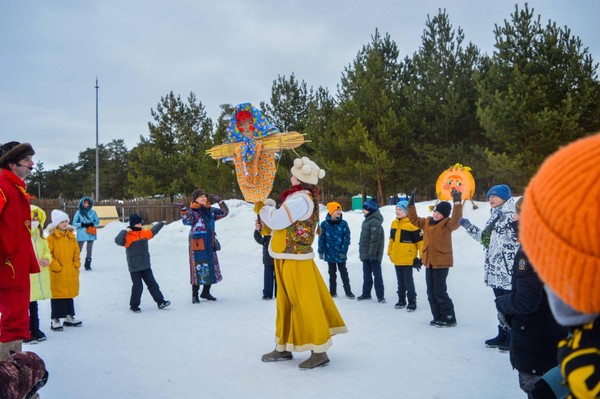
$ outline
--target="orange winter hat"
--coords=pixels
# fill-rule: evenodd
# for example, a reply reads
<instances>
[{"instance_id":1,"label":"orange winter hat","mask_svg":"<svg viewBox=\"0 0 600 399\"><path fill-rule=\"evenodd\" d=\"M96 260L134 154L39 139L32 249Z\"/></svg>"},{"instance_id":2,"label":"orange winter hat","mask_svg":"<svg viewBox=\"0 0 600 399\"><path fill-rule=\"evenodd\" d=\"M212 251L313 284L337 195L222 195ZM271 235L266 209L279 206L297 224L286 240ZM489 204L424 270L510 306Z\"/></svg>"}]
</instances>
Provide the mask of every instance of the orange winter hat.
<instances>
[{"instance_id":1,"label":"orange winter hat","mask_svg":"<svg viewBox=\"0 0 600 399\"><path fill-rule=\"evenodd\" d=\"M342 209L341 205L337 202L328 202L327 205L328 212L331 216L335 210L342 210Z\"/></svg>"},{"instance_id":2,"label":"orange winter hat","mask_svg":"<svg viewBox=\"0 0 600 399\"><path fill-rule=\"evenodd\" d=\"M530 182L526 190L521 214L520 231L520 239L524 249L541 278L560 298L576 310L585 313L600 313L600 163L600 133L572 143L561 149L547 159Z\"/></svg>"}]
</instances>

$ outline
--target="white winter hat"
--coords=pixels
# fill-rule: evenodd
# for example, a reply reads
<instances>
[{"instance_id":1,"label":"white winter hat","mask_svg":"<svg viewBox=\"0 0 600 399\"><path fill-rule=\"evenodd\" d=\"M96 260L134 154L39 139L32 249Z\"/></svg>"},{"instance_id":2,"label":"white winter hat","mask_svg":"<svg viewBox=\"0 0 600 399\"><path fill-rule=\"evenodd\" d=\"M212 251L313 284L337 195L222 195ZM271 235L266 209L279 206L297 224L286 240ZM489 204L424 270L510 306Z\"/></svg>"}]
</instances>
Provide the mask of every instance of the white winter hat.
<instances>
[{"instance_id":1,"label":"white winter hat","mask_svg":"<svg viewBox=\"0 0 600 399\"><path fill-rule=\"evenodd\" d=\"M51 220L53 225L56 226L62 222L66 220L68 223L70 220L68 214L60 210L56 209L51 211Z\"/></svg>"},{"instance_id":2,"label":"white winter hat","mask_svg":"<svg viewBox=\"0 0 600 399\"><path fill-rule=\"evenodd\" d=\"M294 165L291 169L292 175L302 182L315 185L318 183L318 179L322 179L325 175L325 171L322 169L320 169L318 165L307 157L302 157L294 160Z\"/></svg>"}]
</instances>

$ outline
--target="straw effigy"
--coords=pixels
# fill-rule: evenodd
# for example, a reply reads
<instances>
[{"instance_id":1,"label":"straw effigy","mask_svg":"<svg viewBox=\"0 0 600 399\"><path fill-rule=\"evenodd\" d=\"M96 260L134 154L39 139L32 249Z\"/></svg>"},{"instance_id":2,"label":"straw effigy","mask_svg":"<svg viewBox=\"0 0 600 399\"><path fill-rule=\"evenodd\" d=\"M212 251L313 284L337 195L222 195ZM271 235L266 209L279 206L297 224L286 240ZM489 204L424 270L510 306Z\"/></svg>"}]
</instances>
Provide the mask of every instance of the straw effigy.
<instances>
[{"instance_id":1,"label":"straw effigy","mask_svg":"<svg viewBox=\"0 0 600 399\"><path fill-rule=\"evenodd\" d=\"M280 150L293 149L298 147L309 140L304 140L304 134L294 131L291 132L277 133L261 138L255 138L254 140L262 143L262 151L265 153L270 153L279 152ZM238 142L218 145L206 150L206 154L215 159L219 159L236 156L236 147Z\"/></svg>"}]
</instances>

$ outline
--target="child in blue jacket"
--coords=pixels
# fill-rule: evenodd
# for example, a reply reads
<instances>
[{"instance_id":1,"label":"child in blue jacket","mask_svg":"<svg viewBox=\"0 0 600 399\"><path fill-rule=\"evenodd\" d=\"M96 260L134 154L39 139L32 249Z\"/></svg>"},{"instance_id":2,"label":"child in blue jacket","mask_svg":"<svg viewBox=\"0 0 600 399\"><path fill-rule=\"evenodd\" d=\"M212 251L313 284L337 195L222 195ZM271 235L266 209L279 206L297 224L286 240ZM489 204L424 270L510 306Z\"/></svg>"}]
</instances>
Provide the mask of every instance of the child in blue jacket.
<instances>
[{"instance_id":1,"label":"child in blue jacket","mask_svg":"<svg viewBox=\"0 0 600 399\"><path fill-rule=\"evenodd\" d=\"M340 204L336 202L329 202L327 205L328 213L325 220L321 224L321 232L318 242L318 251L320 259L324 259L328 263L329 281L329 290L332 297L337 297L337 277L336 273L338 269L342 280L346 298L354 299L355 295L352 293L346 265L348 248L350 243L350 231L347 222L342 219L342 209Z\"/></svg>"}]
</instances>

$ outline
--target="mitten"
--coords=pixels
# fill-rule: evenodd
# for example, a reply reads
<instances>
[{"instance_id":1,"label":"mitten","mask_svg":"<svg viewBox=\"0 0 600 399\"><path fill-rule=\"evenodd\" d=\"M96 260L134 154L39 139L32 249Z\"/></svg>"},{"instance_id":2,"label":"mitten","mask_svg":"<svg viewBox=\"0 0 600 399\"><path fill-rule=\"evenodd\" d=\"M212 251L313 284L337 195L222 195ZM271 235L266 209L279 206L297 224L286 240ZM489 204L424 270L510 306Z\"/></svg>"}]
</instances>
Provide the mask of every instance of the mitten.
<instances>
[{"instance_id":1,"label":"mitten","mask_svg":"<svg viewBox=\"0 0 600 399\"><path fill-rule=\"evenodd\" d=\"M215 194L209 194L209 202L212 204L216 204L220 202L222 200L221 197Z\"/></svg>"},{"instance_id":2,"label":"mitten","mask_svg":"<svg viewBox=\"0 0 600 399\"><path fill-rule=\"evenodd\" d=\"M275 207L276 207L276 203L275 200L271 199L272 198L268 198L264 201L264 205Z\"/></svg>"},{"instance_id":3,"label":"mitten","mask_svg":"<svg viewBox=\"0 0 600 399\"><path fill-rule=\"evenodd\" d=\"M417 190L416 188L412 191L408 204L408 206L414 206L415 204L415 198Z\"/></svg>"},{"instance_id":4,"label":"mitten","mask_svg":"<svg viewBox=\"0 0 600 399\"><path fill-rule=\"evenodd\" d=\"M462 200L462 192L459 191L455 189L454 188L451 192L453 202L461 202Z\"/></svg>"},{"instance_id":5,"label":"mitten","mask_svg":"<svg viewBox=\"0 0 600 399\"><path fill-rule=\"evenodd\" d=\"M422 262L420 258L416 257L415 257L413 261L413 269L414 267L417 271L421 271L420 270L422 266Z\"/></svg>"}]
</instances>

